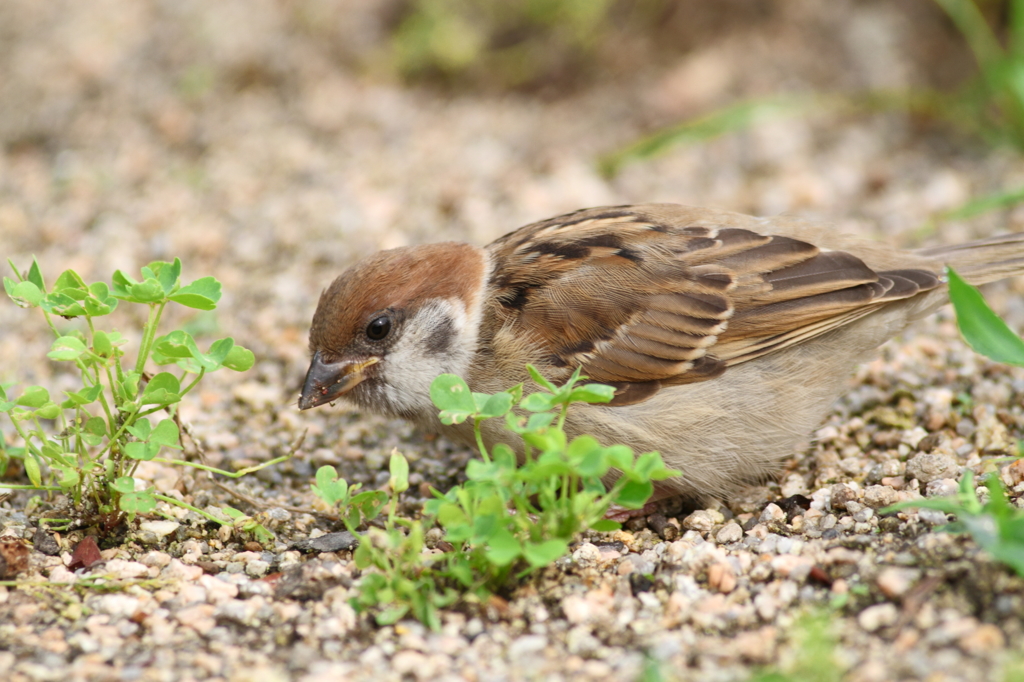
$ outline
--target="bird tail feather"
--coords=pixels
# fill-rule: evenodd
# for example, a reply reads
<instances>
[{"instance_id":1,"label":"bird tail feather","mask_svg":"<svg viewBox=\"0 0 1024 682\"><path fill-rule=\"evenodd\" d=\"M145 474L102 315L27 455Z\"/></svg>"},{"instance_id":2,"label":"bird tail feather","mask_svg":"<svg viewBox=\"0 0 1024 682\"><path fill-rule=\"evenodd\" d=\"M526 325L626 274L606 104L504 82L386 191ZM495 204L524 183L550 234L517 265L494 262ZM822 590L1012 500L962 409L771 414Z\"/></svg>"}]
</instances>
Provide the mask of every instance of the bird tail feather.
<instances>
[{"instance_id":1,"label":"bird tail feather","mask_svg":"<svg viewBox=\"0 0 1024 682\"><path fill-rule=\"evenodd\" d=\"M1024 275L1024 233L1017 233L992 237L957 245L937 247L917 250L917 254L944 262L955 270L971 284L978 285L1017 275Z\"/></svg>"}]
</instances>

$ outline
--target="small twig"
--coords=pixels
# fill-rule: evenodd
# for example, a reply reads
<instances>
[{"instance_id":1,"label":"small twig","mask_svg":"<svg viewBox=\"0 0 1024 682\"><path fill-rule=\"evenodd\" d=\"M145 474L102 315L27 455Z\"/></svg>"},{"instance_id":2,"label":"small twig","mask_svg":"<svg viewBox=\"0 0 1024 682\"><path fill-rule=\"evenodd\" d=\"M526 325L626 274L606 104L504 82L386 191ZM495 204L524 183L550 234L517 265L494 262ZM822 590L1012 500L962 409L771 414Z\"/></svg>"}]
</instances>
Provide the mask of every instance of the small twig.
<instances>
[{"instance_id":1,"label":"small twig","mask_svg":"<svg viewBox=\"0 0 1024 682\"><path fill-rule=\"evenodd\" d=\"M339 515L329 512L325 512L307 508L283 504L275 504L259 501L232 488L218 481L211 479L211 482L217 487L233 497L250 505L260 511L264 511L270 508L279 508L290 512L302 514L305 513L323 517L329 520L336 521L340 520Z\"/></svg>"},{"instance_id":2,"label":"small twig","mask_svg":"<svg viewBox=\"0 0 1024 682\"><path fill-rule=\"evenodd\" d=\"M187 435L192 447L191 453L186 452L186 454L192 456L198 456L201 462L205 463L207 459L205 450L193 433L191 425L183 422L180 418L180 410L175 410L172 416L173 421L177 426L180 433ZM181 438L182 446L185 447L185 439Z\"/></svg>"},{"instance_id":3,"label":"small twig","mask_svg":"<svg viewBox=\"0 0 1024 682\"><path fill-rule=\"evenodd\" d=\"M240 492L217 480L208 472L209 480L213 485L237 499L250 505L255 509L261 511L274 507L283 509L293 513L316 515L332 521L337 521L341 518L335 513L319 511L308 508L282 504L274 504L260 501L250 496ZM308 433L308 427L299 437L289 450L286 459L294 456L302 445Z\"/></svg>"},{"instance_id":4,"label":"small twig","mask_svg":"<svg viewBox=\"0 0 1024 682\"><path fill-rule=\"evenodd\" d=\"M933 575L925 578L908 591L903 600L902 610L893 631L898 634L912 620L931 594L943 581L941 577Z\"/></svg>"},{"instance_id":5,"label":"small twig","mask_svg":"<svg viewBox=\"0 0 1024 682\"><path fill-rule=\"evenodd\" d=\"M213 485L237 499L250 505L260 511L267 509L270 505L261 502L232 488L221 482L216 480L211 477L210 481Z\"/></svg>"}]
</instances>

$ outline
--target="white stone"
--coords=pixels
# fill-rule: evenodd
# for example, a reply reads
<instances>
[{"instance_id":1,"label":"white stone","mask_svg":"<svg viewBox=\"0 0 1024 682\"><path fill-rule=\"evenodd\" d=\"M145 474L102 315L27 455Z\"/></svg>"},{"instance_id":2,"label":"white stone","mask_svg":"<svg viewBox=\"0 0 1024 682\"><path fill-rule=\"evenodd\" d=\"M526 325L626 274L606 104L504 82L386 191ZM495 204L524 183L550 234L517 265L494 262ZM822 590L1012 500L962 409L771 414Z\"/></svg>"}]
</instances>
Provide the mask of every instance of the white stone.
<instances>
[{"instance_id":1,"label":"white stone","mask_svg":"<svg viewBox=\"0 0 1024 682\"><path fill-rule=\"evenodd\" d=\"M868 632L874 632L880 629L894 624L898 618L898 609L894 604L886 602L869 607L863 611L858 616L858 622L861 628Z\"/></svg>"}]
</instances>

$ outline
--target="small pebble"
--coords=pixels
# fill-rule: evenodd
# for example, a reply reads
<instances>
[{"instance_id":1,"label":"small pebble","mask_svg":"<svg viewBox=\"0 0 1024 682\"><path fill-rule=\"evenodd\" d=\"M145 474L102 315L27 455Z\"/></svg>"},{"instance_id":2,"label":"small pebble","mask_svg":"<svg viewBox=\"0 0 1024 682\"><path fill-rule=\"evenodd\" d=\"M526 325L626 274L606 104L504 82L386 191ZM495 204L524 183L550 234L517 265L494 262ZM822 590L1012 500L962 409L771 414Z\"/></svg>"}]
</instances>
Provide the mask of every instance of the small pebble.
<instances>
[{"instance_id":1,"label":"small pebble","mask_svg":"<svg viewBox=\"0 0 1024 682\"><path fill-rule=\"evenodd\" d=\"M721 562L711 565L708 569L708 586L712 589L724 594L732 592L736 587L736 576L731 566L725 562Z\"/></svg>"},{"instance_id":2,"label":"small pebble","mask_svg":"<svg viewBox=\"0 0 1024 682\"><path fill-rule=\"evenodd\" d=\"M918 454L907 463L907 476L916 479L923 484L936 480L946 478L956 478L959 473L959 468L955 461L949 456L940 454Z\"/></svg>"},{"instance_id":3,"label":"small pebble","mask_svg":"<svg viewBox=\"0 0 1024 682\"><path fill-rule=\"evenodd\" d=\"M898 496L896 490L887 485L875 485L865 488L863 500L865 505L873 509L877 509L891 505L898 501Z\"/></svg>"},{"instance_id":4,"label":"small pebble","mask_svg":"<svg viewBox=\"0 0 1024 682\"><path fill-rule=\"evenodd\" d=\"M982 624L976 629L958 640L959 647L966 653L977 656L984 656L1003 650L1006 645L1006 639L1000 628L992 624Z\"/></svg>"},{"instance_id":5,"label":"small pebble","mask_svg":"<svg viewBox=\"0 0 1024 682\"><path fill-rule=\"evenodd\" d=\"M759 518L759 522L767 524L773 522L785 522L786 518L785 512L777 505L773 503L769 503L762 512Z\"/></svg>"},{"instance_id":6,"label":"small pebble","mask_svg":"<svg viewBox=\"0 0 1024 682\"><path fill-rule=\"evenodd\" d=\"M919 519L925 523L934 526L948 523L948 515L942 511L930 509L922 508L917 510Z\"/></svg>"},{"instance_id":7,"label":"small pebble","mask_svg":"<svg viewBox=\"0 0 1024 682\"><path fill-rule=\"evenodd\" d=\"M874 510L870 508L865 508L854 513L853 517L855 522L859 524L868 522L874 515Z\"/></svg>"},{"instance_id":8,"label":"small pebble","mask_svg":"<svg viewBox=\"0 0 1024 682\"><path fill-rule=\"evenodd\" d=\"M682 524L684 529L702 532L710 532L717 525L724 523L725 519L721 513L716 510L707 509L694 511L683 520Z\"/></svg>"},{"instance_id":9,"label":"small pebble","mask_svg":"<svg viewBox=\"0 0 1024 682\"><path fill-rule=\"evenodd\" d=\"M839 483L832 486L831 491L831 504L832 508L842 510L846 509L848 503L856 500L858 496L857 492L847 485Z\"/></svg>"},{"instance_id":10,"label":"small pebble","mask_svg":"<svg viewBox=\"0 0 1024 682\"><path fill-rule=\"evenodd\" d=\"M916 569L897 567L887 567L881 571L876 579L876 583L884 595L891 599L902 597L913 585L920 576L920 571Z\"/></svg>"},{"instance_id":11,"label":"small pebble","mask_svg":"<svg viewBox=\"0 0 1024 682\"><path fill-rule=\"evenodd\" d=\"M862 629L868 632L874 632L882 628L895 624L898 618L898 611L896 605L886 602L865 608L858 616L858 623Z\"/></svg>"},{"instance_id":12,"label":"small pebble","mask_svg":"<svg viewBox=\"0 0 1024 682\"><path fill-rule=\"evenodd\" d=\"M956 494L959 488L957 481L951 478L943 478L928 482L925 488L925 497L948 497Z\"/></svg>"},{"instance_id":13,"label":"small pebble","mask_svg":"<svg viewBox=\"0 0 1024 682\"><path fill-rule=\"evenodd\" d=\"M716 541L720 544L728 544L740 541L743 537L743 532L742 528L738 523L731 521L721 528L715 536Z\"/></svg>"},{"instance_id":14,"label":"small pebble","mask_svg":"<svg viewBox=\"0 0 1024 682\"><path fill-rule=\"evenodd\" d=\"M160 542L164 538L177 530L180 526L179 522L167 520L151 520L140 523L138 537L141 542L149 544L155 544Z\"/></svg>"},{"instance_id":15,"label":"small pebble","mask_svg":"<svg viewBox=\"0 0 1024 682\"><path fill-rule=\"evenodd\" d=\"M601 550L596 546L591 543L583 543L573 551L572 558L574 562L581 566L592 566L597 564L601 559Z\"/></svg>"}]
</instances>

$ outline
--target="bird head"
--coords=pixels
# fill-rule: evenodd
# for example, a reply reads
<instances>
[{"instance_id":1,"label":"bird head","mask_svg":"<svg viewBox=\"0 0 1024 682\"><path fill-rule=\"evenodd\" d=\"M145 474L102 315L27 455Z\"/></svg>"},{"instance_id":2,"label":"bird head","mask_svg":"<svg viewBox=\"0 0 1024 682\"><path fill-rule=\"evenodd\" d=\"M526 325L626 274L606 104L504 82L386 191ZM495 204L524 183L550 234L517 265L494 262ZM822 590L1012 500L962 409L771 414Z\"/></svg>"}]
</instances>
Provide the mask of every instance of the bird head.
<instances>
[{"instance_id":1,"label":"bird head","mask_svg":"<svg viewBox=\"0 0 1024 682\"><path fill-rule=\"evenodd\" d=\"M311 327L309 344L312 359L297 406L304 410L345 397L365 408L389 415L415 419L431 416L435 411L428 394L432 380L442 373L467 374L476 346L488 260L483 250L464 244L449 242L400 248L380 252L346 270L321 294Z\"/></svg>"}]
</instances>

